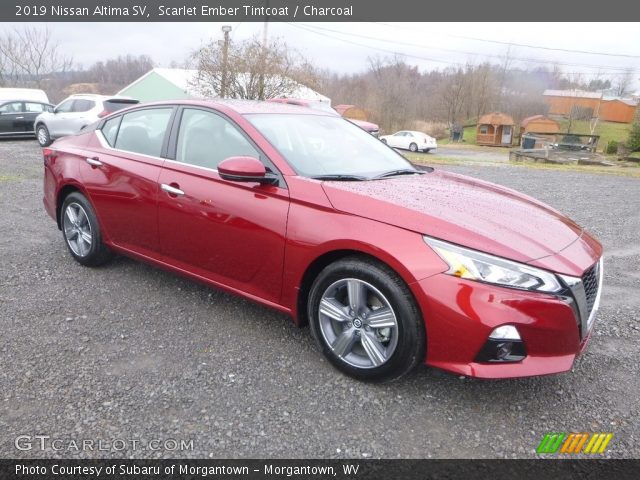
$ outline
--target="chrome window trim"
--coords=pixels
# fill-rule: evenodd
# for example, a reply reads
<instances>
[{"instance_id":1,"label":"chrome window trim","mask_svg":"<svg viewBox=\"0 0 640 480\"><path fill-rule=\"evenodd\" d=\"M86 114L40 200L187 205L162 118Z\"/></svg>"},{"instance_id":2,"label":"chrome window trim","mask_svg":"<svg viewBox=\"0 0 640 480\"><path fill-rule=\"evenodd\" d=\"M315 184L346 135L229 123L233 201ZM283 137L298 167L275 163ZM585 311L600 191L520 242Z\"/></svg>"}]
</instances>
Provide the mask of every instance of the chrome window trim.
<instances>
[{"instance_id":1,"label":"chrome window trim","mask_svg":"<svg viewBox=\"0 0 640 480\"><path fill-rule=\"evenodd\" d=\"M131 154L138 155L163 162L170 162L176 165L181 166L187 166L191 168L195 168L207 172L211 172L215 173L219 175L219 170L206 167L191 164L167 158L162 157L158 157L149 155L115 148L110 145L109 144L103 134L101 129L96 129L96 135L102 147L108 150L124 154ZM287 189L285 182L285 187L281 187L279 188ZM30 131L25 133L31 133Z\"/></svg>"}]
</instances>

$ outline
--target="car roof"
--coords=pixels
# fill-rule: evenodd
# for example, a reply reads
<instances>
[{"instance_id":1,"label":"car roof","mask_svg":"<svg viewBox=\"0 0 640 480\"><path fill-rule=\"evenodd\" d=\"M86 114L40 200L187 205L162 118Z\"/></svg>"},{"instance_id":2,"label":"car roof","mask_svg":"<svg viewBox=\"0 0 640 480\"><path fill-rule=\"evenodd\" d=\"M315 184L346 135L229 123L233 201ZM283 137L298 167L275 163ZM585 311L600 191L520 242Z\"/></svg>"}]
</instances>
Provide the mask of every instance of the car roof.
<instances>
[{"instance_id":1,"label":"car roof","mask_svg":"<svg viewBox=\"0 0 640 480\"><path fill-rule=\"evenodd\" d=\"M189 105L227 109L242 115L251 114L296 114L328 116L333 116L331 113L306 107L284 103L253 100L221 99L212 99L208 100L181 100L146 103L142 106L165 105Z\"/></svg>"},{"instance_id":2,"label":"car roof","mask_svg":"<svg viewBox=\"0 0 640 480\"><path fill-rule=\"evenodd\" d=\"M95 100L134 100L133 98L124 96L112 95L90 94L73 94L66 98L71 99L83 98Z\"/></svg>"},{"instance_id":3,"label":"car roof","mask_svg":"<svg viewBox=\"0 0 640 480\"><path fill-rule=\"evenodd\" d=\"M52 105L52 104L40 100L36 100L19 98L14 98L16 99L0 99L0 104L5 105L3 104L17 102L36 103L53 106Z\"/></svg>"}]
</instances>

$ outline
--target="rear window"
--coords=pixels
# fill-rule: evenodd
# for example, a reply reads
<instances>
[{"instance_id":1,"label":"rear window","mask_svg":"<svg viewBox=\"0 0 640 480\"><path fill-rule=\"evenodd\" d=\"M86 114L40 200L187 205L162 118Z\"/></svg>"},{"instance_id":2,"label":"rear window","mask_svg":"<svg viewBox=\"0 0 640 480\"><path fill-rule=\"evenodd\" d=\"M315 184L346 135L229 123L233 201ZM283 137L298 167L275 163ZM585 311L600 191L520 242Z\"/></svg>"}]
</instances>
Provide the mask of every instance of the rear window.
<instances>
[{"instance_id":1,"label":"rear window","mask_svg":"<svg viewBox=\"0 0 640 480\"><path fill-rule=\"evenodd\" d=\"M111 99L113 100L108 100L103 103L104 109L106 112L111 113L136 104L140 102L138 100L128 99Z\"/></svg>"},{"instance_id":2,"label":"rear window","mask_svg":"<svg viewBox=\"0 0 640 480\"><path fill-rule=\"evenodd\" d=\"M140 110L123 115L120 126L117 133L115 144L115 148L126 151L158 157L160 156L164 139L173 108L156 108Z\"/></svg>"},{"instance_id":3,"label":"rear window","mask_svg":"<svg viewBox=\"0 0 640 480\"><path fill-rule=\"evenodd\" d=\"M119 126L120 126L120 122L122 118L121 116L117 116L117 117L110 119L106 121L101 130L104 137L109 144L112 148L115 144Z\"/></svg>"}]
</instances>

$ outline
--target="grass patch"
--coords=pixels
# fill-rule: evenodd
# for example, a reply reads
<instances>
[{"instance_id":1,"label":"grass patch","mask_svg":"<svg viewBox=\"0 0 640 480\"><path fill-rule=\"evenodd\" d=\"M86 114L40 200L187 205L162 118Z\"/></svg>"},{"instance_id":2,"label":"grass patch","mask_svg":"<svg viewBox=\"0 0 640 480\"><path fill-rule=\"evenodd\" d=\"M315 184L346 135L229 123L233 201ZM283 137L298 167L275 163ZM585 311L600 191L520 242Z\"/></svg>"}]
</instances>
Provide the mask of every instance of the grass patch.
<instances>
[{"instance_id":1,"label":"grass patch","mask_svg":"<svg viewBox=\"0 0 640 480\"><path fill-rule=\"evenodd\" d=\"M623 142L627 140L631 128L631 124L618 123L614 122L607 122L599 121L593 134L601 136L598 143L598 151L603 151L609 142L613 140L619 142ZM582 134L590 134L590 121L574 120L572 124L571 133ZM567 132L568 124L568 119L560 119L560 132Z\"/></svg>"},{"instance_id":2,"label":"grass patch","mask_svg":"<svg viewBox=\"0 0 640 480\"><path fill-rule=\"evenodd\" d=\"M0 182L9 182L18 181L22 180L22 177L9 175L0 175Z\"/></svg>"},{"instance_id":3,"label":"grass patch","mask_svg":"<svg viewBox=\"0 0 640 480\"><path fill-rule=\"evenodd\" d=\"M447 145L447 144L456 145L460 145L471 144L475 145L476 139L477 130L476 126L469 126L464 128L463 141L461 142L451 142L450 136L438 140L438 144Z\"/></svg>"},{"instance_id":4,"label":"grass patch","mask_svg":"<svg viewBox=\"0 0 640 480\"><path fill-rule=\"evenodd\" d=\"M494 162L488 161L469 161L462 159L452 158L435 155L406 154L406 158L415 163L429 166L440 165L475 166L475 167L492 166L519 168L527 168L541 170L566 171L595 174L600 175L613 175L640 178L640 164L636 165L622 164L609 167L580 165L574 164L566 165L552 164L529 162L518 163L498 161Z\"/></svg>"}]
</instances>

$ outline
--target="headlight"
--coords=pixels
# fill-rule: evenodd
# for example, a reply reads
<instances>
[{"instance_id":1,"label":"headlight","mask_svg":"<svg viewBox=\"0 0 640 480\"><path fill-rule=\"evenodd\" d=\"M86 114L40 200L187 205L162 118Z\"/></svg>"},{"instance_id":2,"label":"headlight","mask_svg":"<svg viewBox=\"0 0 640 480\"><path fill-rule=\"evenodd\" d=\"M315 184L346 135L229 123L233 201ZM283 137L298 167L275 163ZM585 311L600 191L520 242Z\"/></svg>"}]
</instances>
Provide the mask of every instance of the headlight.
<instances>
[{"instance_id":1,"label":"headlight","mask_svg":"<svg viewBox=\"0 0 640 480\"><path fill-rule=\"evenodd\" d=\"M555 275L549 272L533 267L448 243L425 236L424 240L450 267L446 273L458 277L497 285L512 288L549 293L555 293L563 289Z\"/></svg>"}]
</instances>

